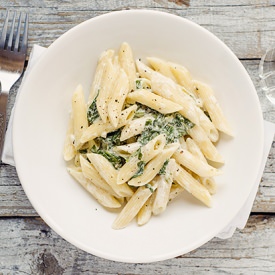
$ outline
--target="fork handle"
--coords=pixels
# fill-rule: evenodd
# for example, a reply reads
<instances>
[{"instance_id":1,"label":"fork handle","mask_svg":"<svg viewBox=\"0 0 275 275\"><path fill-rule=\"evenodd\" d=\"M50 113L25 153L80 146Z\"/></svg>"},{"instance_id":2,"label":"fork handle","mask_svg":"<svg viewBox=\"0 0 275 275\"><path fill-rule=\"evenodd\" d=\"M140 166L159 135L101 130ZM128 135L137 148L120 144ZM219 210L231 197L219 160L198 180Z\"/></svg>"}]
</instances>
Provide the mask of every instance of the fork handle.
<instances>
[{"instance_id":1,"label":"fork handle","mask_svg":"<svg viewBox=\"0 0 275 275\"><path fill-rule=\"evenodd\" d=\"M0 163L1 161L4 144L5 135L6 131L6 119L7 109L8 97L8 93L3 91L0 94Z\"/></svg>"}]
</instances>

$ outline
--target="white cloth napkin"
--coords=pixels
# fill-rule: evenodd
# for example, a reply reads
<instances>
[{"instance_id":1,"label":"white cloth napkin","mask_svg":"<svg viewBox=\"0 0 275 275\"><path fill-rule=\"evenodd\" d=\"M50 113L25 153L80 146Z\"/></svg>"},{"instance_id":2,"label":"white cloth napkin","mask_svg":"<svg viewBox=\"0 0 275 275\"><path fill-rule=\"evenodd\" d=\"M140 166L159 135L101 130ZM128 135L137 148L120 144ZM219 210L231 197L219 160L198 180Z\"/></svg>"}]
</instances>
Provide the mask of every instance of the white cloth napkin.
<instances>
[{"instance_id":1,"label":"white cloth napkin","mask_svg":"<svg viewBox=\"0 0 275 275\"><path fill-rule=\"evenodd\" d=\"M13 108L12 109L9 121L5 138L3 151L2 156L2 162L10 165L15 166L14 158L13 156L12 135L12 126L14 111L14 109L16 105L16 100ZM47 49L38 45L34 45L34 46L30 54L30 55L27 68L24 74L21 84L23 83L26 77L30 72L33 66L38 60L42 54L42 53ZM20 93L21 89L19 87L17 94L17 95Z\"/></svg>"},{"instance_id":2,"label":"white cloth napkin","mask_svg":"<svg viewBox=\"0 0 275 275\"><path fill-rule=\"evenodd\" d=\"M275 132L275 124L265 121L264 122L264 130L265 138L263 158L262 161L258 176L250 195L248 199L242 208L236 216L227 227L219 233L216 237L223 239L230 238L234 233L237 228L242 229L244 228L249 217L262 175L271 145L272 144ZM8 164L15 166L13 155L12 138L12 132L13 112L16 105L16 100L14 107L12 110L8 126L4 145L2 158L2 162ZM29 58L29 62L23 78L22 83L31 70L33 66L38 60L42 53L47 49L37 45L34 45L31 54ZM20 93L21 89L19 87L18 93Z\"/></svg>"}]
</instances>

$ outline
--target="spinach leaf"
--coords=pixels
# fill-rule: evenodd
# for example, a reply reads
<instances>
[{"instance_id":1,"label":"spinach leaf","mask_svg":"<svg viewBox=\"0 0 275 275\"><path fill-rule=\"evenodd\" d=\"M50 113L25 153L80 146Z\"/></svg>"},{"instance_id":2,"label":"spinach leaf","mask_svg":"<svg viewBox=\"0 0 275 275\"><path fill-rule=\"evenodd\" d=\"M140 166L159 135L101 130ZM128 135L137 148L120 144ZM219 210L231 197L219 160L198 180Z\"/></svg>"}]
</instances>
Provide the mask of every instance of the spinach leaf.
<instances>
[{"instance_id":1,"label":"spinach leaf","mask_svg":"<svg viewBox=\"0 0 275 275\"><path fill-rule=\"evenodd\" d=\"M145 162L143 161L139 161L137 164L138 168L137 172L131 177L134 178L135 178L143 174L145 166Z\"/></svg>"},{"instance_id":2,"label":"spinach leaf","mask_svg":"<svg viewBox=\"0 0 275 275\"><path fill-rule=\"evenodd\" d=\"M161 175L165 175L166 173L166 169L169 162L168 158L164 163L158 174Z\"/></svg>"},{"instance_id":3,"label":"spinach leaf","mask_svg":"<svg viewBox=\"0 0 275 275\"><path fill-rule=\"evenodd\" d=\"M97 108L96 102L99 92L99 90L96 96L93 101L89 107L87 111L87 119L90 126L99 116L99 114Z\"/></svg>"}]
</instances>

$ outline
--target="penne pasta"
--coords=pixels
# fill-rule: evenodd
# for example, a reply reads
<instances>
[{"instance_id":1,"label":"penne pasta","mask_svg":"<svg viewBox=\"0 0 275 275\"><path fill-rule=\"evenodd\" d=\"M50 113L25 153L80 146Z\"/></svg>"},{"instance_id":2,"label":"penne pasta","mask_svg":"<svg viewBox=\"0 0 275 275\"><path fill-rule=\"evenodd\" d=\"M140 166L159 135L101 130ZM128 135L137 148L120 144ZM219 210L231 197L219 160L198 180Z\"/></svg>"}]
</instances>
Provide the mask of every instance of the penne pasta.
<instances>
[{"instance_id":1,"label":"penne pasta","mask_svg":"<svg viewBox=\"0 0 275 275\"><path fill-rule=\"evenodd\" d=\"M180 185L176 183L173 182L173 183L170 189L169 198L169 202L176 198L177 197L182 193L183 193L185 189Z\"/></svg>"},{"instance_id":2,"label":"penne pasta","mask_svg":"<svg viewBox=\"0 0 275 275\"><path fill-rule=\"evenodd\" d=\"M129 91L134 90L135 88L136 71L135 62L133 56L132 50L129 44L125 42L121 44L118 54L118 58L121 66L127 75L127 76L129 80Z\"/></svg>"},{"instance_id":3,"label":"penne pasta","mask_svg":"<svg viewBox=\"0 0 275 275\"><path fill-rule=\"evenodd\" d=\"M123 128L121 132L121 135L120 140L123 141L128 139L134 136L141 134L141 133L144 129L146 122L153 118L150 116L145 116L143 117L131 120L130 123L126 124Z\"/></svg>"},{"instance_id":4,"label":"penne pasta","mask_svg":"<svg viewBox=\"0 0 275 275\"><path fill-rule=\"evenodd\" d=\"M140 168L140 164L144 165L156 156L161 153L165 145L166 140L164 135L159 135L147 143L145 146L141 147L141 148L140 152L138 152L131 157L129 159L122 167L118 172L117 181L118 184L122 184L126 182L135 176Z\"/></svg>"},{"instance_id":5,"label":"penne pasta","mask_svg":"<svg viewBox=\"0 0 275 275\"><path fill-rule=\"evenodd\" d=\"M128 102L133 103L138 102L155 110L163 114L167 114L176 112L182 110L183 108L182 106L169 100L155 94L151 92L146 89L140 89L133 92L129 93L127 98Z\"/></svg>"},{"instance_id":6,"label":"penne pasta","mask_svg":"<svg viewBox=\"0 0 275 275\"><path fill-rule=\"evenodd\" d=\"M203 83L198 81L195 81L196 91L199 96L202 100L203 101L203 105L209 114L213 123L217 129L231 136L233 135L232 131L227 121L219 104L215 96L214 95L213 91L210 87Z\"/></svg>"},{"instance_id":7,"label":"penne pasta","mask_svg":"<svg viewBox=\"0 0 275 275\"><path fill-rule=\"evenodd\" d=\"M212 177L201 177L200 180L201 184L208 190L211 195L215 194L217 188L215 179Z\"/></svg>"},{"instance_id":8,"label":"penne pasta","mask_svg":"<svg viewBox=\"0 0 275 275\"><path fill-rule=\"evenodd\" d=\"M110 99L111 94L111 90L117 78L118 74L118 72L116 64L114 64L112 59L110 57L106 62L106 66L104 71L103 73L101 87L98 94L96 101L97 110L100 116L101 120L105 123L107 122L108 114L108 106Z\"/></svg>"},{"instance_id":9,"label":"penne pasta","mask_svg":"<svg viewBox=\"0 0 275 275\"><path fill-rule=\"evenodd\" d=\"M82 171L83 175L88 179L93 182L96 186L108 192L114 196L118 196L117 195L111 187L100 175L100 174L91 163L82 156L80 156L80 164Z\"/></svg>"},{"instance_id":10,"label":"penne pasta","mask_svg":"<svg viewBox=\"0 0 275 275\"><path fill-rule=\"evenodd\" d=\"M69 161L73 159L75 157L76 153L75 147L73 143L74 141L74 126L72 117L70 117L68 125L68 127L65 140L63 152L64 159L65 161Z\"/></svg>"},{"instance_id":11,"label":"penne pasta","mask_svg":"<svg viewBox=\"0 0 275 275\"><path fill-rule=\"evenodd\" d=\"M151 81L151 87L153 92L164 98L172 101L180 105L184 108L178 113L180 113L195 124L199 124L199 119L197 115L197 107L194 100L188 95L182 92L180 88L170 79L164 76L159 73L154 71L144 64L139 61L137 61L138 66L138 70L142 77L148 77Z\"/></svg>"},{"instance_id":12,"label":"penne pasta","mask_svg":"<svg viewBox=\"0 0 275 275\"><path fill-rule=\"evenodd\" d=\"M120 155L124 155L129 156L133 154L142 146L139 142L134 142L136 143L131 143L124 145L114 147L114 149L112 149Z\"/></svg>"},{"instance_id":13,"label":"penne pasta","mask_svg":"<svg viewBox=\"0 0 275 275\"><path fill-rule=\"evenodd\" d=\"M187 138L185 142L186 147L182 147L184 148L191 152L191 153L202 161L207 162L207 161L201 150L195 141L191 138Z\"/></svg>"},{"instance_id":14,"label":"penne pasta","mask_svg":"<svg viewBox=\"0 0 275 275\"><path fill-rule=\"evenodd\" d=\"M88 105L89 106L95 98L99 92L103 84L104 74L106 72L106 68L108 60L112 59L114 55L114 50L108 50L104 52L103 53L100 58L97 65L95 74L92 85L90 91L88 102L87 106Z\"/></svg>"},{"instance_id":15,"label":"penne pasta","mask_svg":"<svg viewBox=\"0 0 275 275\"><path fill-rule=\"evenodd\" d=\"M133 195L133 192L131 188L126 184L122 184L118 185L116 180L117 178L117 171L107 159L100 155L98 154L90 153L86 155L91 162L91 163L99 173L102 178L106 181L118 196L125 197L129 197Z\"/></svg>"},{"instance_id":16,"label":"penne pasta","mask_svg":"<svg viewBox=\"0 0 275 275\"><path fill-rule=\"evenodd\" d=\"M180 148L173 154L173 158L181 165L185 167L198 175L202 177L211 177L216 176L221 174L221 171L211 166L206 162L205 162L191 153L187 150L182 148Z\"/></svg>"},{"instance_id":17,"label":"penne pasta","mask_svg":"<svg viewBox=\"0 0 275 275\"><path fill-rule=\"evenodd\" d=\"M183 168L178 164L176 162L176 167L174 175L174 180L186 190L199 200L205 204L206 206L211 207L212 203L211 195L210 194L206 188L202 185L190 174Z\"/></svg>"},{"instance_id":18,"label":"penne pasta","mask_svg":"<svg viewBox=\"0 0 275 275\"><path fill-rule=\"evenodd\" d=\"M169 201L169 196L171 187L173 180L173 174L175 167L175 161L176 160L172 159L168 162L165 173L163 175L159 175L154 179L157 183L158 188L156 189L152 208L152 211L154 215L158 215L165 211L167 205Z\"/></svg>"},{"instance_id":19,"label":"penne pasta","mask_svg":"<svg viewBox=\"0 0 275 275\"><path fill-rule=\"evenodd\" d=\"M218 187L214 178L223 171L211 165L212 162L221 164L225 161L215 145L223 137L220 132L232 135L232 131L214 94L213 90L205 84L192 78L191 74L184 66L155 57L147 57L148 65L139 60L135 60L129 43L123 42L117 52L112 49L104 51L98 60L87 103L85 101L83 87L79 84L72 95L72 109L63 149L63 156L68 165L68 172L102 205L107 208L122 208L111 226L115 229L125 228L135 218L138 225L144 225L154 216L163 213L170 202L185 190L209 208L212 204L212 195L216 193Z\"/></svg>"},{"instance_id":20,"label":"penne pasta","mask_svg":"<svg viewBox=\"0 0 275 275\"><path fill-rule=\"evenodd\" d=\"M124 207L115 220L112 226L113 229L120 229L126 227L136 216L144 204L152 194L153 193L155 188L156 188L156 185L150 183L150 187L146 186L139 187Z\"/></svg>"},{"instance_id":21,"label":"penne pasta","mask_svg":"<svg viewBox=\"0 0 275 275\"><path fill-rule=\"evenodd\" d=\"M165 61L165 60L159 58L153 57L148 57L147 59L149 63L153 68L156 71L165 76L169 78L174 82L180 85L183 92L194 98L196 98L196 96L194 92L194 85L189 71L185 68L184 67L174 63Z\"/></svg>"},{"instance_id":22,"label":"penne pasta","mask_svg":"<svg viewBox=\"0 0 275 275\"><path fill-rule=\"evenodd\" d=\"M81 137L81 142L84 143L90 140L92 140L96 138L96 137L105 136L108 134L106 133L112 132L126 125L132 119L137 108L137 106L136 105L132 105L132 106L126 109L121 112L119 121L117 126L116 127L114 126L109 122L104 123L103 121L97 121L93 124L88 127L83 133Z\"/></svg>"},{"instance_id":23,"label":"penne pasta","mask_svg":"<svg viewBox=\"0 0 275 275\"><path fill-rule=\"evenodd\" d=\"M128 181L129 186L142 186L148 183L153 180L156 175L157 175L167 159L169 159L177 149L179 147L179 143L174 143L166 146L162 151L162 153L153 158L149 163L145 166L143 174Z\"/></svg>"},{"instance_id":24,"label":"penne pasta","mask_svg":"<svg viewBox=\"0 0 275 275\"><path fill-rule=\"evenodd\" d=\"M196 125L194 127L188 130L188 133L197 144L206 158L214 162L220 163L224 163L224 159L223 158L220 154L217 149L210 140L207 136L203 129L200 126Z\"/></svg>"},{"instance_id":25,"label":"penne pasta","mask_svg":"<svg viewBox=\"0 0 275 275\"><path fill-rule=\"evenodd\" d=\"M139 211L137 215L137 224L140 226L146 224L150 219L152 215L153 201L153 195L151 195L147 200ZM154 192L153 194L155 194Z\"/></svg>"},{"instance_id":26,"label":"penne pasta","mask_svg":"<svg viewBox=\"0 0 275 275\"><path fill-rule=\"evenodd\" d=\"M117 127L119 122L120 117L125 100L129 91L129 81L126 74L123 69L120 69L111 94L110 97L108 104L108 116L111 123L114 127Z\"/></svg>"},{"instance_id":27,"label":"penne pasta","mask_svg":"<svg viewBox=\"0 0 275 275\"><path fill-rule=\"evenodd\" d=\"M80 139L83 133L86 129L88 126L87 117L86 113L87 113L86 103L85 102L83 89L81 85L78 85L73 94L72 101L72 109L73 129L74 139L73 143L77 151L83 144Z\"/></svg>"},{"instance_id":28,"label":"penne pasta","mask_svg":"<svg viewBox=\"0 0 275 275\"><path fill-rule=\"evenodd\" d=\"M117 208L121 207L121 205L118 200L109 193L93 184L93 183L83 176L82 172L81 172L75 169L69 168L68 167L68 172L94 197L99 203L105 207L112 208Z\"/></svg>"}]
</instances>

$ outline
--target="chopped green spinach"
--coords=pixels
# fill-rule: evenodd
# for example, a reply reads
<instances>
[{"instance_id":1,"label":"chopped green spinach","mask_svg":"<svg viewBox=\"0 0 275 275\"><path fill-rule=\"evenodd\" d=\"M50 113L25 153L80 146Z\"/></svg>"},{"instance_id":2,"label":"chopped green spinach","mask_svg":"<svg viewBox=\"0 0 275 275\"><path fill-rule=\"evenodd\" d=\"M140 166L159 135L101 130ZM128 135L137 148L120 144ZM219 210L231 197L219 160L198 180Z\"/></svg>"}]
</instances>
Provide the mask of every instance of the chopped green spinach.
<instances>
[{"instance_id":1,"label":"chopped green spinach","mask_svg":"<svg viewBox=\"0 0 275 275\"><path fill-rule=\"evenodd\" d=\"M154 192L154 188L149 184L145 184L145 187L149 189L151 192L152 194Z\"/></svg>"},{"instance_id":2,"label":"chopped green spinach","mask_svg":"<svg viewBox=\"0 0 275 275\"><path fill-rule=\"evenodd\" d=\"M165 175L166 173L166 169L169 162L168 158L164 163L158 174L161 175Z\"/></svg>"},{"instance_id":3,"label":"chopped green spinach","mask_svg":"<svg viewBox=\"0 0 275 275\"><path fill-rule=\"evenodd\" d=\"M145 162L143 161L139 161L137 164L138 168L137 172L131 177L134 178L135 178L143 174L145 166Z\"/></svg>"},{"instance_id":4,"label":"chopped green spinach","mask_svg":"<svg viewBox=\"0 0 275 275\"><path fill-rule=\"evenodd\" d=\"M103 156L117 169L121 167L126 163L126 159L121 156L118 155L112 150L114 146L117 146L123 144L120 140L121 130L118 130L107 134L106 138L100 137L99 137L94 140L96 144L91 148L91 152L99 154Z\"/></svg>"},{"instance_id":5,"label":"chopped green spinach","mask_svg":"<svg viewBox=\"0 0 275 275\"><path fill-rule=\"evenodd\" d=\"M139 137L138 140L142 145L146 144L155 137L160 134L165 134L167 143L172 143L176 141L181 137L187 134L187 131L195 125L186 118L177 112L172 114L167 114L165 115L158 112L149 108L141 105L137 110L140 114L145 113L149 113L155 119L151 119L146 122L144 130Z\"/></svg>"},{"instance_id":6,"label":"chopped green spinach","mask_svg":"<svg viewBox=\"0 0 275 275\"><path fill-rule=\"evenodd\" d=\"M99 114L97 108L96 102L99 92L99 90L96 96L93 101L89 107L87 111L87 119L90 126L99 116Z\"/></svg>"}]
</instances>

